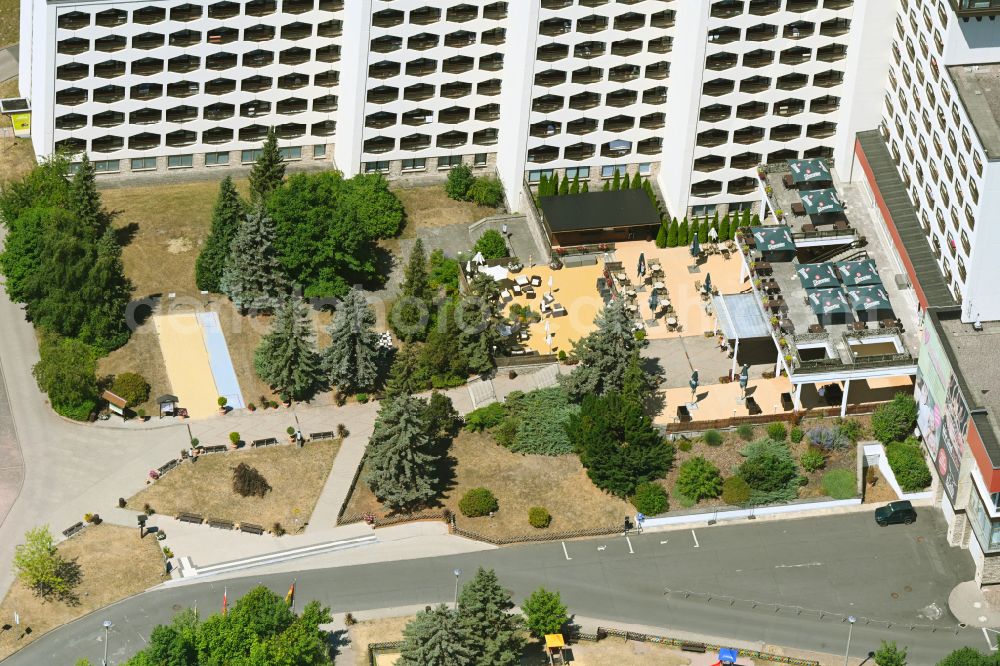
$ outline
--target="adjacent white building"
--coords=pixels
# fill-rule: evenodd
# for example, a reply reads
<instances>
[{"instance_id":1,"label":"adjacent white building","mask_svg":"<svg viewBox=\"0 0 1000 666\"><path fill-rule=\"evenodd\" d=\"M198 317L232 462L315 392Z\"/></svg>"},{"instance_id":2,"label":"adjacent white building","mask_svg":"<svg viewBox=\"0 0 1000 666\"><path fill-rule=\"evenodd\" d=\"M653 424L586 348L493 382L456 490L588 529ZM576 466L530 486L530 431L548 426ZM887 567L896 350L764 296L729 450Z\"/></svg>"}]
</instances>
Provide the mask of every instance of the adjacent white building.
<instances>
[{"instance_id":1,"label":"adjacent white building","mask_svg":"<svg viewBox=\"0 0 1000 666\"><path fill-rule=\"evenodd\" d=\"M888 33L898 0L268 0L22 0L22 30L21 91L33 107L32 137L39 156L61 147L85 152L108 174L192 168L226 168L253 161L267 127L275 127L288 160L327 161L348 174L376 170L392 177L436 173L462 161L502 177L512 206L518 209L525 185L552 173L579 177L597 187L617 170L654 179L670 211L680 215L753 205L755 165L797 157L849 155L856 131L876 127L886 73L876 63L888 60Z\"/></svg>"}]
</instances>

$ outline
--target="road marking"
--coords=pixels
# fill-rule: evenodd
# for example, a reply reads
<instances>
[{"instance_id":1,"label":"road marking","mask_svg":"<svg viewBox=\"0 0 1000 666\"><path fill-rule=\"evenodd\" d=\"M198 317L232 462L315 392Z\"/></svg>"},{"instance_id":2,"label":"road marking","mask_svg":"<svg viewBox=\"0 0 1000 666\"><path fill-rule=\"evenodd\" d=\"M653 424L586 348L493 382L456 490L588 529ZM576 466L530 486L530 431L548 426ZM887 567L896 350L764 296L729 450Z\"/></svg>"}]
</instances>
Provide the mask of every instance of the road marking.
<instances>
[{"instance_id":1,"label":"road marking","mask_svg":"<svg viewBox=\"0 0 1000 666\"><path fill-rule=\"evenodd\" d=\"M602 551L606 550L606 545L600 545L602 546L598 546L597 549L598 551Z\"/></svg>"},{"instance_id":2,"label":"road marking","mask_svg":"<svg viewBox=\"0 0 1000 666\"><path fill-rule=\"evenodd\" d=\"M565 542L560 542L562 543L562 547L564 551L564 554L566 558L566 560L571 560L572 558L568 555L568 551L566 547Z\"/></svg>"},{"instance_id":3,"label":"road marking","mask_svg":"<svg viewBox=\"0 0 1000 666\"><path fill-rule=\"evenodd\" d=\"M691 533L694 540L694 547L696 548L700 547L696 534L694 530L691 530Z\"/></svg>"},{"instance_id":4,"label":"road marking","mask_svg":"<svg viewBox=\"0 0 1000 666\"><path fill-rule=\"evenodd\" d=\"M634 552L630 539L626 535L626 540L628 545L630 554L634 554Z\"/></svg>"},{"instance_id":5,"label":"road marking","mask_svg":"<svg viewBox=\"0 0 1000 666\"><path fill-rule=\"evenodd\" d=\"M660 546L661 545L667 544L668 540L661 540L660 542Z\"/></svg>"},{"instance_id":6,"label":"road marking","mask_svg":"<svg viewBox=\"0 0 1000 666\"><path fill-rule=\"evenodd\" d=\"M773 568L779 569L784 568L802 568L807 567L822 566L822 562L812 562L814 563L790 564L792 565L787 564L777 565Z\"/></svg>"},{"instance_id":7,"label":"road marking","mask_svg":"<svg viewBox=\"0 0 1000 666\"><path fill-rule=\"evenodd\" d=\"M998 644L995 644L991 641L987 628L982 628L982 631L987 642L989 649L994 652L998 651ZM988 630L993 632L996 633L994 630Z\"/></svg>"}]
</instances>

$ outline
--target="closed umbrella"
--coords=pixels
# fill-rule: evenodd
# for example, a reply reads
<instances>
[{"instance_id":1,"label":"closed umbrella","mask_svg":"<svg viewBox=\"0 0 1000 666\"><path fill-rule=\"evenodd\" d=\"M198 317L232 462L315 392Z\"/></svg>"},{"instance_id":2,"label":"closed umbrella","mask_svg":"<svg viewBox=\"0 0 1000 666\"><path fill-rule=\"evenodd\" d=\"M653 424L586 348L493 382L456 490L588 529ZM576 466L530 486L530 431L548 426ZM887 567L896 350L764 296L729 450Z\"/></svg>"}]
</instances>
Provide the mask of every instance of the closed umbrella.
<instances>
[{"instance_id":1,"label":"closed umbrella","mask_svg":"<svg viewBox=\"0 0 1000 666\"><path fill-rule=\"evenodd\" d=\"M692 257L697 258L701 252L700 245L697 233L695 233L691 245L690 250Z\"/></svg>"},{"instance_id":2,"label":"closed umbrella","mask_svg":"<svg viewBox=\"0 0 1000 666\"><path fill-rule=\"evenodd\" d=\"M706 276L704 284L703 289L705 293L711 293L712 289L711 277L710 274L706 274Z\"/></svg>"},{"instance_id":3,"label":"closed umbrella","mask_svg":"<svg viewBox=\"0 0 1000 666\"><path fill-rule=\"evenodd\" d=\"M547 335L550 331L550 323L548 319L546 319L544 323L544 330Z\"/></svg>"},{"instance_id":4,"label":"closed umbrella","mask_svg":"<svg viewBox=\"0 0 1000 666\"><path fill-rule=\"evenodd\" d=\"M482 252L477 252L471 260L481 265L486 262L485 258Z\"/></svg>"},{"instance_id":5,"label":"closed umbrella","mask_svg":"<svg viewBox=\"0 0 1000 666\"><path fill-rule=\"evenodd\" d=\"M658 298L657 293L654 289L649 296L648 303L651 311L654 311L658 304Z\"/></svg>"},{"instance_id":6,"label":"closed umbrella","mask_svg":"<svg viewBox=\"0 0 1000 666\"><path fill-rule=\"evenodd\" d=\"M640 253L638 260L637 274L640 279L644 277L646 270L646 263L644 253Z\"/></svg>"},{"instance_id":7,"label":"closed umbrella","mask_svg":"<svg viewBox=\"0 0 1000 666\"><path fill-rule=\"evenodd\" d=\"M709 239L713 242L718 242L718 233L714 226L709 229L708 235Z\"/></svg>"},{"instance_id":8,"label":"closed umbrella","mask_svg":"<svg viewBox=\"0 0 1000 666\"><path fill-rule=\"evenodd\" d=\"M743 364L741 372L739 376L739 384L744 395L748 384L749 376L749 364Z\"/></svg>"},{"instance_id":9,"label":"closed umbrella","mask_svg":"<svg viewBox=\"0 0 1000 666\"><path fill-rule=\"evenodd\" d=\"M689 381L689 385L692 392L692 397L696 394L699 384L699 378L698 371L694 370Z\"/></svg>"}]
</instances>

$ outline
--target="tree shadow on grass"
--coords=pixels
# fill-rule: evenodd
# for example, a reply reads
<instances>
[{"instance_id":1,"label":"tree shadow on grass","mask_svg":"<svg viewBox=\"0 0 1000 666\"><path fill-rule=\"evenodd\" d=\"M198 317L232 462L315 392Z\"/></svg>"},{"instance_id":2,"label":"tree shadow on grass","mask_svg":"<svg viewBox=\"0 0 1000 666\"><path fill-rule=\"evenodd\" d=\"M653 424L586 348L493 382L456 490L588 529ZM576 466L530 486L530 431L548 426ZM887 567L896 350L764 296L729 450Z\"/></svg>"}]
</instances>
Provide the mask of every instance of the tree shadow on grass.
<instances>
[{"instance_id":1,"label":"tree shadow on grass","mask_svg":"<svg viewBox=\"0 0 1000 666\"><path fill-rule=\"evenodd\" d=\"M116 228L114 232L117 243L123 247L128 246L136 236L140 228L138 224L139 223L132 222L122 227Z\"/></svg>"},{"instance_id":2,"label":"tree shadow on grass","mask_svg":"<svg viewBox=\"0 0 1000 666\"><path fill-rule=\"evenodd\" d=\"M65 585L65 589L55 589L50 583L40 583L33 586L33 592L45 602L59 601L70 606L78 606L80 602L79 598L74 590L82 580L82 572L76 557L70 560L62 559L57 557L53 574L54 578L61 580Z\"/></svg>"}]
</instances>

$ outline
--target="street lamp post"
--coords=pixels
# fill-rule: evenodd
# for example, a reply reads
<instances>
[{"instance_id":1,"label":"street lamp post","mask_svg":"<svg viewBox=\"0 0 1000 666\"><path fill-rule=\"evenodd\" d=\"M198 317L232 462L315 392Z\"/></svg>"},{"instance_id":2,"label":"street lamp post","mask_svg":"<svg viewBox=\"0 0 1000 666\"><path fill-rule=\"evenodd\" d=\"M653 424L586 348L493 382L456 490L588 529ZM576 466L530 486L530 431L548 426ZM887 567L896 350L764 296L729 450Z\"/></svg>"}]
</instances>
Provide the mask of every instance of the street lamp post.
<instances>
[{"instance_id":1,"label":"street lamp post","mask_svg":"<svg viewBox=\"0 0 1000 666\"><path fill-rule=\"evenodd\" d=\"M456 568L453 572L455 579L455 587L454 604L454 608L457 609L457 603L459 588L459 579L462 573L462 569Z\"/></svg>"},{"instance_id":2,"label":"street lamp post","mask_svg":"<svg viewBox=\"0 0 1000 666\"><path fill-rule=\"evenodd\" d=\"M102 666L108 666L108 651L109 629L113 626L111 620L104 620L103 625L105 633L104 650L104 656L102 662Z\"/></svg>"},{"instance_id":3,"label":"street lamp post","mask_svg":"<svg viewBox=\"0 0 1000 666\"><path fill-rule=\"evenodd\" d=\"M847 617L847 621L849 622L849 631L845 653L844 666L848 666L849 653L851 642L853 627L856 621L856 617L852 615Z\"/></svg>"}]
</instances>

